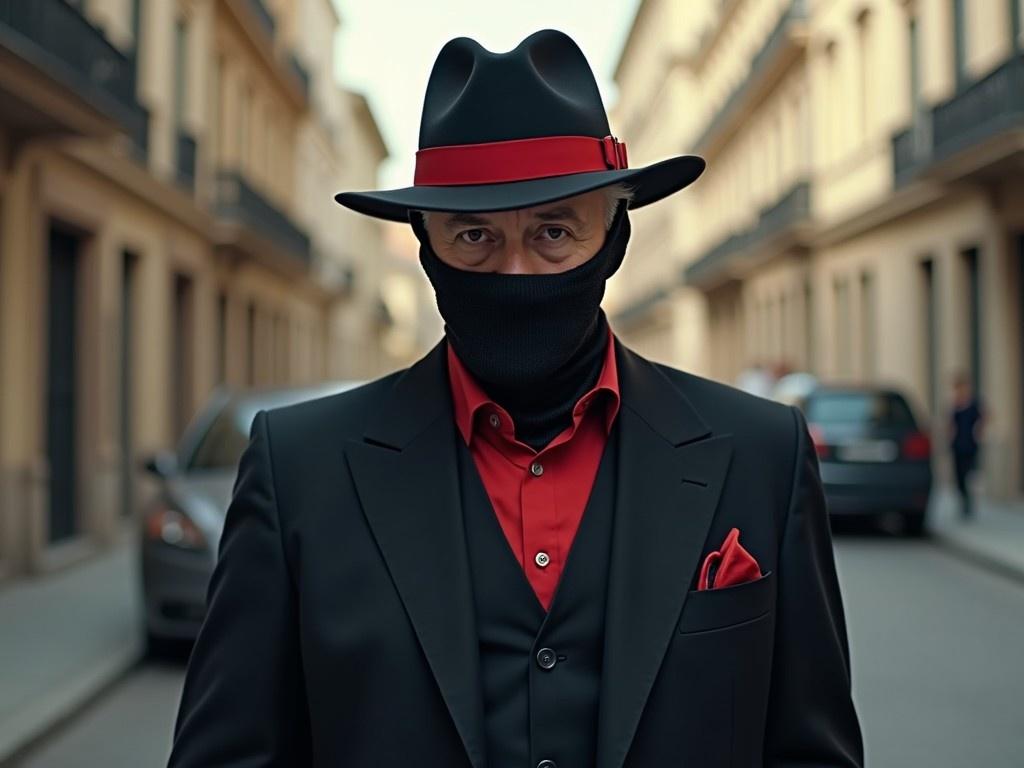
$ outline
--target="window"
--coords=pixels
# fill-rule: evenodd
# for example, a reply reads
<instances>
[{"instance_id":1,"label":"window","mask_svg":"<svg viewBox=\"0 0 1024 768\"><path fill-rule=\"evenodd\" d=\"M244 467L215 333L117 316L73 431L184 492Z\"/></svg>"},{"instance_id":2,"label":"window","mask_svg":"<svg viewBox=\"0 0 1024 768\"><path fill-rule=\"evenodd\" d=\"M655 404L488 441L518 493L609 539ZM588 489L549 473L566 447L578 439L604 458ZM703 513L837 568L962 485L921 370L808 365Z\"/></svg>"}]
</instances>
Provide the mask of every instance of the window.
<instances>
[{"instance_id":1,"label":"window","mask_svg":"<svg viewBox=\"0 0 1024 768\"><path fill-rule=\"evenodd\" d=\"M173 106L175 126L181 128L185 122L185 115L187 110L188 90L188 27L186 19L178 19L175 29L175 52L174 69L175 73L174 94L174 102Z\"/></svg>"},{"instance_id":2,"label":"window","mask_svg":"<svg viewBox=\"0 0 1024 768\"><path fill-rule=\"evenodd\" d=\"M1021 46L1022 16L1021 0L1009 0L1009 5L1011 40L1011 49L1016 52L1020 50Z\"/></svg>"},{"instance_id":3,"label":"window","mask_svg":"<svg viewBox=\"0 0 1024 768\"><path fill-rule=\"evenodd\" d=\"M862 272L861 277L860 295L861 303L860 319L861 326L862 374L864 378L870 380L874 378L877 372L876 310L876 302L874 276L869 272Z\"/></svg>"},{"instance_id":4,"label":"window","mask_svg":"<svg viewBox=\"0 0 1024 768\"><path fill-rule=\"evenodd\" d=\"M965 86L968 80L966 67L967 45L967 18L964 0L952 0L953 5L952 14L955 78L956 87L958 91Z\"/></svg>"},{"instance_id":5,"label":"window","mask_svg":"<svg viewBox=\"0 0 1024 768\"><path fill-rule=\"evenodd\" d=\"M917 122L922 101L921 92L920 46L918 22L916 17L910 17L908 24L909 62L909 90L912 119Z\"/></svg>"},{"instance_id":6,"label":"window","mask_svg":"<svg viewBox=\"0 0 1024 768\"><path fill-rule=\"evenodd\" d=\"M871 18L870 13L866 9L857 16L857 69L858 127L862 141L867 137L872 121L872 74L871 67L873 60L873 54L871 48Z\"/></svg>"}]
</instances>

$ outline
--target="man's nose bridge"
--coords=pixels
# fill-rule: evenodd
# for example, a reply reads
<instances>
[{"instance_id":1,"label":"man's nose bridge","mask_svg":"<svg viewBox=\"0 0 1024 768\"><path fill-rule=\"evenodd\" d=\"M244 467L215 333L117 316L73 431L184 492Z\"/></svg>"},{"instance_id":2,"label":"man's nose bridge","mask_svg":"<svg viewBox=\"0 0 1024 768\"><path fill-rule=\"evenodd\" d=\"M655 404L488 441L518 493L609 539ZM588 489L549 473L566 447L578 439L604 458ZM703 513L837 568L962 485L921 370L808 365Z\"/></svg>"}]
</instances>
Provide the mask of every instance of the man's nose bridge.
<instances>
[{"instance_id":1,"label":"man's nose bridge","mask_svg":"<svg viewBox=\"0 0 1024 768\"><path fill-rule=\"evenodd\" d=\"M500 271L506 274L525 274L531 271L531 261L525 245L521 242L514 238L508 238L504 244L504 250L502 264Z\"/></svg>"}]
</instances>

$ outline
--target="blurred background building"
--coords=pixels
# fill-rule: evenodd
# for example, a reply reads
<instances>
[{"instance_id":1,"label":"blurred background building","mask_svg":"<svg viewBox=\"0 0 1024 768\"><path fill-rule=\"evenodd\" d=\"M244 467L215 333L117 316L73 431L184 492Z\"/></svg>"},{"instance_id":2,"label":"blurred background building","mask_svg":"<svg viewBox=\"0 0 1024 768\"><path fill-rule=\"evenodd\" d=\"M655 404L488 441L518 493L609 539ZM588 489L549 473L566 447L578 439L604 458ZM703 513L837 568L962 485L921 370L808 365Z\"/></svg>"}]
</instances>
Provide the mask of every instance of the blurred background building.
<instances>
[{"instance_id":1,"label":"blurred background building","mask_svg":"<svg viewBox=\"0 0 1024 768\"><path fill-rule=\"evenodd\" d=\"M950 381L955 372L967 372L991 413L981 459L986 492L995 499L1024 494L1024 37L1022 0L694 0L642 0L615 73L620 92L614 123L636 165L680 152L698 153L709 160L706 175L687 192L636 213L631 256L609 291L608 311L622 339L643 353L704 375L732 382L749 367L809 371L826 380L893 384L910 393L931 425L937 460L945 460Z\"/></svg>"},{"instance_id":2,"label":"blurred background building","mask_svg":"<svg viewBox=\"0 0 1024 768\"><path fill-rule=\"evenodd\" d=\"M367 378L411 360L425 342L418 331L419 282L410 278L408 260L395 257L374 220L347 212L331 199L339 189L372 188L387 149L364 96L339 86L333 74L335 33L341 20L329 0L0 0L0 533L0 575L49 570L77 560L113 541L133 507L141 457L173 446L186 423L214 388L292 385L323 379ZM388 309L396 290L413 309Z\"/></svg>"}]
</instances>

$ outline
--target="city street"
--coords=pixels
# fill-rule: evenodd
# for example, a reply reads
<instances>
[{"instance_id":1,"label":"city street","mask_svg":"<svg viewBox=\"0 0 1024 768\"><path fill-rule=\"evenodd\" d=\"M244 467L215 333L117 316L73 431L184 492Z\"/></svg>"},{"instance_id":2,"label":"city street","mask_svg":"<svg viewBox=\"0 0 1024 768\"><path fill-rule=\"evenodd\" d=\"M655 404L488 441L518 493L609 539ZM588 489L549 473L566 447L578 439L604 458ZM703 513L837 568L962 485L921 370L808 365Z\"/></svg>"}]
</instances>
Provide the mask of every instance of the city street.
<instances>
[{"instance_id":1,"label":"city street","mask_svg":"<svg viewBox=\"0 0 1024 768\"><path fill-rule=\"evenodd\" d=\"M1024 689L1024 667L1019 656L1024 645L1024 585L964 562L926 541L907 541L884 534L857 533L838 536L837 555L850 624L856 698L866 737L867 765L884 767L964 768L975 765L999 768L1019 766L1024 743L1019 696ZM16 764L17 768L144 768L164 765L185 662L143 665L103 694L88 708Z\"/></svg>"}]
</instances>

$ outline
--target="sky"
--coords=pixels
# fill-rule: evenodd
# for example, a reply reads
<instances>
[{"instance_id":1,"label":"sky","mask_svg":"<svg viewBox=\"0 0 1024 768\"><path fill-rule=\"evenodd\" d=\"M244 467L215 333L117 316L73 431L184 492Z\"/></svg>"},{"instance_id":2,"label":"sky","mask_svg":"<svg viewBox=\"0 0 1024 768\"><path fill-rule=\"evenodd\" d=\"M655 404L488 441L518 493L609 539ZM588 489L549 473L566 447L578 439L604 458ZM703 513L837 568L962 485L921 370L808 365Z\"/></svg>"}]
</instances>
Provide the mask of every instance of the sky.
<instances>
[{"instance_id":1,"label":"sky","mask_svg":"<svg viewBox=\"0 0 1024 768\"><path fill-rule=\"evenodd\" d=\"M490 51L501 52L513 49L521 40L539 29L554 28L566 32L578 43L593 67L607 110L613 107L616 91L611 77L640 0L411 0L333 0L343 21L336 47L336 74L345 87L365 93L391 155L381 168L379 183L382 189L411 186L423 98L429 74L439 49L449 40L463 35L473 38Z\"/></svg>"}]
</instances>

